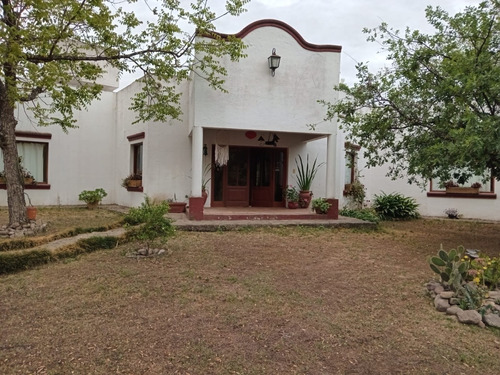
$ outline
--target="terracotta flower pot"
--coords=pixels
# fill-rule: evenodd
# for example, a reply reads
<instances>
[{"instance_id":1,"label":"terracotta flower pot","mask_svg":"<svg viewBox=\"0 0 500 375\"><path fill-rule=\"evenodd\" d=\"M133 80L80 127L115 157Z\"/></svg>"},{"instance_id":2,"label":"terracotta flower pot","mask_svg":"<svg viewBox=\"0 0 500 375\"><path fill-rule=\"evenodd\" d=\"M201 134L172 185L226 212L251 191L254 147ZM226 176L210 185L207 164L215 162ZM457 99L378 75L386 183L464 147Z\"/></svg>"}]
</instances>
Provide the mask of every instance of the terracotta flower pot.
<instances>
[{"instance_id":1,"label":"terracotta flower pot","mask_svg":"<svg viewBox=\"0 0 500 375\"><path fill-rule=\"evenodd\" d=\"M37 208L33 206L27 206L27 216L28 220L36 220L37 212Z\"/></svg>"},{"instance_id":2,"label":"terracotta flower pot","mask_svg":"<svg viewBox=\"0 0 500 375\"><path fill-rule=\"evenodd\" d=\"M299 206L299 202L288 202L288 208L291 209L297 209Z\"/></svg>"},{"instance_id":3,"label":"terracotta flower pot","mask_svg":"<svg viewBox=\"0 0 500 375\"><path fill-rule=\"evenodd\" d=\"M203 205L205 205L208 198L208 192L206 190L202 190L202 196L204 200L203 203Z\"/></svg>"},{"instance_id":4,"label":"terracotta flower pot","mask_svg":"<svg viewBox=\"0 0 500 375\"><path fill-rule=\"evenodd\" d=\"M141 187L142 185L142 180L130 180L127 182L127 186L129 187L138 188L136 187Z\"/></svg>"},{"instance_id":5,"label":"terracotta flower pot","mask_svg":"<svg viewBox=\"0 0 500 375\"><path fill-rule=\"evenodd\" d=\"M312 198L312 192L310 191L300 191L299 196L299 207L302 208L308 208Z\"/></svg>"}]
</instances>

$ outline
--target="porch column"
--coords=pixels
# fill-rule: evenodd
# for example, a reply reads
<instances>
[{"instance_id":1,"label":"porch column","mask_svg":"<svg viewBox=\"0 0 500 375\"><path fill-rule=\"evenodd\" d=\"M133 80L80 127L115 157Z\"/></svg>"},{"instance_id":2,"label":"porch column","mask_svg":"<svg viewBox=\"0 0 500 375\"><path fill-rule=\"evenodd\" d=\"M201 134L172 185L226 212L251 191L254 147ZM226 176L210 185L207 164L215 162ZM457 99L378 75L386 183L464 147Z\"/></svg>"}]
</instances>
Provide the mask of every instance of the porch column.
<instances>
[{"instance_id":1,"label":"porch column","mask_svg":"<svg viewBox=\"0 0 500 375\"><path fill-rule=\"evenodd\" d=\"M331 205L327 213L327 218L337 220L338 218L339 199L340 193L339 189L340 173L340 169L339 162L343 159L338 155L339 151L337 145L337 131L327 137L327 159L326 166L327 170L326 179L326 196L328 201Z\"/></svg>"},{"instance_id":2,"label":"porch column","mask_svg":"<svg viewBox=\"0 0 500 375\"><path fill-rule=\"evenodd\" d=\"M189 199L189 220L202 220L204 215L203 211L202 182L203 147L203 128L195 125L192 130L192 160L191 173L192 177L191 182L191 196Z\"/></svg>"},{"instance_id":3,"label":"porch column","mask_svg":"<svg viewBox=\"0 0 500 375\"><path fill-rule=\"evenodd\" d=\"M191 195L194 197L202 197L202 175L203 153L203 128L198 126L194 126L192 130L192 164Z\"/></svg>"},{"instance_id":4,"label":"porch column","mask_svg":"<svg viewBox=\"0 0 500 375\"><path fill-rule=\"evenodd\" d=\"M334 182L338 181L340 169L337 163L341 159L337 157L337 134L335 133L327 136L327 151L326 166L327 170L326 177L326 196L329 198L337 198L339 195L337 184Z\"/></svg>"}]
</instances>

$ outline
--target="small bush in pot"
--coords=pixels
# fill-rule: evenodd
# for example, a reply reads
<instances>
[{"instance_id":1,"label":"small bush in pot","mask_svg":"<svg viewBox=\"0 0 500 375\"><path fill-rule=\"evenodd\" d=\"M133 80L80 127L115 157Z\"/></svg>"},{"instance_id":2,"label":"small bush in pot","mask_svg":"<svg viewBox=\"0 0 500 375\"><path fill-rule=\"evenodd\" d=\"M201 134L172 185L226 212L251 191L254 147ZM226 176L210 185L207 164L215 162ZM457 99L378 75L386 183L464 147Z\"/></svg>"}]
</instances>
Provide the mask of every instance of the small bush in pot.
<instances>
[{"instance_id":1,"label":"small bush in pot","mask_svg":"<svg viewBox=\"0 0 500 375\"><path fill-rule=\"evenodd\" d=\"M122 182L121 186L126 188L131 187L137 187L142 185L142 174L138 173L133 173L128 176L122 180Z\"/></svg>"},{"instance_id":2,"label":"small bush in pot","mask_svg":"<svg viewBox=\"0 0 500 375\"><path fill-rule=\"evenodd\" d=\"M326 214L331 206L331 204L324 198L317 198L312 200L312 209L314 209L317 213L322 214Z\"/></svg>"},{"instance_id":3,"label":"small bush in pot","mask_svg":"<svg viewBox=\"0 0 500 375\"><path fill-rule=\"evenodd\" d=\"M98 188L94 190L86 190L82 191L79 195L79 200L86 202L89 209L92 209L96 207L100 202L103 198L107 196L107 194L105 190L101 188Z\"/></svg>"}]
</instances>

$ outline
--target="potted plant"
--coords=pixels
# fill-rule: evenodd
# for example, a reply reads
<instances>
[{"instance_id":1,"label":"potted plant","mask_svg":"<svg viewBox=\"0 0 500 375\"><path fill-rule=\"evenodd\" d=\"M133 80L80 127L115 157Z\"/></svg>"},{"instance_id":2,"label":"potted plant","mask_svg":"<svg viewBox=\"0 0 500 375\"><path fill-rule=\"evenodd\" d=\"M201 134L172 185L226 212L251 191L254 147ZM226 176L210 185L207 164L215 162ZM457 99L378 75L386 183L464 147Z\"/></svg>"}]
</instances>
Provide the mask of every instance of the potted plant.
<instances>
[{"instance_id":1,"label":"potted plant","mask_svg":"<svg viewBox=\"0 0 500 375\"><path fill-rule=\"evenodd\" d=\"M477 182L472 184L470 187L462 186L452 180L448 180L444 185L446 190L446 193L465 194L479 194L479 189L481 186L481 184Z\"/></svg>"},{"instance_id":2,"label":"potted plant","mask_svg":"<svg viewBox=\"0 0 500 375\"><path fill-rule=\"evenodd\" d=\"M122 182L121 186L127 188L131 187L135 188L143 186L142 185L142 174L140 173L133 173L128 176L122 180Z\"/></svg>"},{"instance_id":3,"label":"potted plant","mask_svg":"<svg viewBox=\"0 0 500 375\"><path fill-rule=\"evenodd\" d=\"M453 219L458 219L459 217L458 210L454 208L449 208L444 211L448 218Z\"/></svg>"},{"instance_id":4,"label":"potted plant","mask_svg":"<svg viewBox=\"0 0 500 375\"><path fill-rule=\"evenodd\" d=\"M295 187L291 185L290 185L285 189L284 193L287 203L289 209L295 209L299 207L299 193Z\"/></svg>"},{"instance_id":5,"label":"potted plant","mask_svg":"<svg viewBox=\"0 0 500 375\"><path fill-rule=\"evenodd\" d=\"M36 183L34 176L31 173L31 172L26 169L22 164L22 158L23 157L19 156L18 160L20 171L21 169L21 173L24 179L24 185L31 185Z\"/></svg>"},{"instance_id":6,"label":"potted plant","mask_svg":"<svg viewBox=\"0 0 500 375\"><path fill-rule=\"evenodd\" d=\"M178 202L175 193L173 199L169 199L167 200L169 207L169 213L182 213L186 212L186 208L187 204L186 202Z\"/></svg>"},{"instance_id":7,"label":"potted plant","mask_svg":"<svg viewBox=\"0 0 500 375\"><path fill-rule=\"evenodd\" d=\"M307 155L305 166L300 155L295 160L296 165L297 169L297 175L296 179L298 187L300 191L299 196L299 206L302 208L307 208L311 200L312 195L311 188L312 183L320 167L326 163L321 163L317 164L317 157L313 163L311 167L309 164L309 155Z\"/></svg>"},{"instance_id":8,"label":"potted plant","mask_svg":"<svg viewBox=\"0 0 500 375\"><path fill-rule=\"evenodd\" d=\"M86 190L82 191L79 195L79 200L83 201L87 203L87 208L90 209L94 209L107 194L105 190L101 188L98 188L94 190Z\"/></svg>"},{"instance_id":9,"label":"potted plant","mask_svg":"<svg viewBox=\"0 0 500 375\"><path fill-rule=\"evenodd\" d=\"M36 183L34 176L27 170L24 168L21 169L24 180L24 184L27 185L31 185Z\"/></svg>"},{"instance_id":10,"label":"potted plant","mask_svg":"<svg viewBox=\"0 0 500 375\"><path fill-rule=\"evenodd\" d=\"M324 198L318 198L312 200L312 209L318 214L326 214L331 206L331 204Z\"/></svg>"},{"instance_id":11,"label":"potted plant","mask_svg":"<svg viewBox=\"0 0 500 375\"><path fill-rule=\"evenodd\" d=\"M207 177L210 175L211 169L211 164L207 164L204 169L202 180L202 196L204 199L204 206L208 198L208 188L207 186L211 179L211 177Z\"/></svg>"},{"instance_id":12,"label":"potted plant","mask_svg":"<svg viewBox=\"0 0 500 375\"><path fill-rule=\"evenodd\" d=\"M27 208L27 216L28 220L33 221L31 220L36 220L37 212L37 208L33 206L30 198L28 194L26 192L24 193L28 199L29 202L29 206L25 207Z\"/></svg>"},{"instance_id":13,"label":"potted plant","mask_svg":"<svg viewBox=\"0 0 500 375\"><path fill-rule=\"evenodd\" d=\"M363 184L358 180L356 180L351 184L349 184L348 189L345 190L344 193L346 196L350 197L355 207L359 209L363 207L363 204L365 196L365 188Z\"/></svg>"}]
</instances>

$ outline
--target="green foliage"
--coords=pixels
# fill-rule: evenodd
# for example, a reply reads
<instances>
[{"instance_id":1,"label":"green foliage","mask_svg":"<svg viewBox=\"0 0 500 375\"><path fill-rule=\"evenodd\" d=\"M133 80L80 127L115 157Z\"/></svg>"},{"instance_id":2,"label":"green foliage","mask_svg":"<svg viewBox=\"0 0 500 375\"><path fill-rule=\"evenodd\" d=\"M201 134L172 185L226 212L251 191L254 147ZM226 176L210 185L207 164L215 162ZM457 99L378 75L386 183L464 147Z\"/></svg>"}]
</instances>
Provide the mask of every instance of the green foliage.
<instances>
[{"instance_id":1,"label":"green foliage","mask_svg":"<svg viewBox=\"0 0 500 375\"><path fill-rule=\"evenodd\" d=\"M462 283L466 281L468 273L467 273L469 266L468 262L463 257L466 249L462 246L457 247L457 249L452 249L448 252L445 251L441 245L439 250L436 256L432 256L429 260L429 264L431 269L440 276L441 280L444 284L449 285L452 290L456 291L460 290Z\"/></svg>"},{"instance_id":2,"label":"green foliage","mask_svg":"<svg viewBox=\"0 0 500 375\"><path fill-rule=\"evenodd\" d=\"M315 198L317 199L313 199L311 203L312 205L312 209L319 211L319 212L324 214L327 213L331 205L325 198Z\"/></svg>"},{"instance_id":3,"label":"green foliage","mask_svg":"<svg viewBox=\"0 0 500 375\"><path fill-rule=\"evenodd\" d=\"M419 217L418 206L414 198L402 196L404 195L397 193L386 194L383 191L381 195L375 195L375 199L373 207L382 220L397 220L414 219Z\"/></svg>"},{"instance_id":4,"label":"green foliage","mask_svg":"<svg viewBox=\"0 0 500 375\"><path fill-rule=\"evenodd\" d=\"M309 164L309 155L307 154L305 166L300 155L295 160L296 165L297 169L297 175L296 180L300 191L310 191L311 186L314 179L320 167L326 163L321 163L317 164L317 159L316 157L311 167Z\"/></svg>"},{"instance_id":5,"label":"green foliage","mask_svg":"<svg viewBox=\"0 0 500 375\"><path fill-rule=\"evenodd\" d=\"M177 1L157 1L158 6L144 6L138 14L130 7L136 0L113 1L105 0L44 0L22 1L7 0L0 3L2 22L0 33L0 102L2 123L0 137L4 143L2 150L10 153L4 160L11 160L11 165L4 168L8 182L9 206L10 222L27 222L24 198L22 194L22 172L15 162L18 158L14 133L17 123L16 110L21 104L40 126L59 125L65 132L76 126L75 111L83 110L101 95L104 86L97 82L107 74L140 72L143 76L140 81L138 92L131 99L130 109L136 112L136 122L163 122L181 117L179 84L190 77L192 72L206 81L210 87L225 92L223 85L227 72L222 61L237 61L244 56L245 44L239 39L231 36L223 37L215 32L215 21L226 15L237 16L245 11L244 6L250 0L226 0L224 13L218 14L212 10L206 0L193 0L193 4ZM147 16L148 22L144 22L135 15Z\"/></svg>"},{"instance_id":6,"label":"green foliage","mask_svg":"<svg viewBox=\"0 0 500 375\"><path fill-rule=\"evenodd\" d=\"M171 220L165 217L169 209L168 201L163 201L159 203L155 203L147 195L144 201L139 208L131 208L125 218L126 226L128 230L128 237L145 242L148 248L155 239L165 240L174 233L174 228L171 223ZM132 227L132 225L139 225L136 227Z\"/></svg>"},{"instance_id":7,"label":"green foliage","mask_svg":"<svg viewBox=\"0 0 500 375\"><path fill-rule=\"evenodd\" d=\"M346 192L346 195L352 199L355 204L358 208L362 207L365 197L365 188L363 184L358 180L356 180L351 184L350 184Z\"/></svg>"},{"instance_id":8,"label":"green foliage","mask_svg":"<svg viewBox=\"0 0 500 375\"><path fill-rule=\"evenodd\" d=\"M484 289L472 283L466 283L463 287L459 288L457 295L459 299L459 306L464 310L475 310L481 307L483 303L486 293Z\"/></svg>"},{"instance_id":9,"label":"green foliage","mask_svg":"<svg viewBox=\"0 0 500 375\"><path fill-rule=\"evenodd\" d=\"M356 218L362 220L371 222L376 223L380 222L380 218L374 210L370 208L360 209L354 209L342 208L344 209L340 210L339 215L349 217Z\"/></svg>"},{"instance_id":10,"label":"green foliage","mask_svg":"<svg viewBox=\"0 0 500 375\"><path fill-rule=\"evenodd\" d=\"M287 201L290 202L299 202L299 193L295 187L295 186L290 185L285 189L284 193L284 197L285 195Z\"/></svg>"},{"instance_id":11,"label":"green foliage","mask_svg":"<svg viewBox=\"0 0 500 375\"><path fill-rule=\"evenodd\" d=\"M500 281L500 259L497 257L490 258L490 257L484 254L480 254L480 257L470 261L470 268L471 268L469 272L473 278L473 281L486 287L492 290L496 289L499 285Z\"/></svg>"},{"instance_id":12,"label":"green foliage","mask_svg":"<svg viewBox=\"0 0 500 375\"><path fill-rule=\"evenodd\" d=\"M102 249L111 249L117 246L119 239L111 236L103 236L99 237L91 237L77 241L77 243L55 251L51 251L46 249L34 249L22 251L8 252L0 252L0 274L16 272L32 268L44 264L62 259L96 251Z\"/></svg>"},{"instance_id":13,"label":"green foliage","mask_svg":"<svg viewBox=\"0 0 500 375\"><path fill-rule=\"evenodd\" d=\"M103 198L107 196L107 194L105 190L101 188L98 188L94 190L86 190L82 191L79 195L79 200L83 201L89 204L99 203Z\"/></svg>"},{"instance_id":14,"label":"green foliage","mask_svg":"<svg viewBox=\"0 0 500 375\"><path fill-rule=\"evenodd\" d=\"M202 176L202 191L208 191L208 183L210 182L211 178L211 176L212 164L207 164L204 168Z\"/></svg>"},{"instance_id":15,"label":"green foliage","mask_svg":"<svg viewBox=\"0 0 500 375\"><path fill-rule=\"evenodd\" d=\"M49 96L52 100L33 104L31 109L41 125L57 124L66 129L76 126L72 110L83 108L100 95L103 87L95 82L111 67L123 72L139 71L144 74L142 91L134 98L132 106L143 121L155 120L162 121L171 117L177 118L181 112L178 106L180 97L174 86L188 77L191 71L195 70L215 88L221 89L226 71L216 57L228 56L233 62L244 56L244 44L236 38L221 38L214 35L214 21L224 15L237 16L245 11L244 7L248 0L226 0L226 13L216 14L206 1L195 0L191 6L173 1L160 2L160 6L149 9L147 24L137 17L128 4L136 1L130 0L121 2L121 8L110 6L107 0L82 1L78 0L39 0L30 2L9 1L0 6L4 19L10 19L13 23L5 22L0 31L0 39L4 41L0 49L1 67L8 62L13 70L5 70L0 79L10 87L6 92L10 102L31 102L41 94ZM194 35L208 35L216 37L197 39ZM71 81L86 82L82 85L70 85ZM186 32L181 27L191 31Z\"/></svg>"},{"instance_id":16,"label":"green foliage","mask_svg":"<svg viewBox=\"0 0 500 375\"><path fill-rule=\"evenodd\" d=\"M439 7L426 9L427 21L434 29L429 35L408 29L403 33L394 30L384 23L376 29L366 30L369 41L379 43L388 53L389 66L376 73L370 72L367 65L362 63L357 66L358 82L351 87L341 84L335 88L345 93L345 99L335 103L321 102L327 106L327 119L333 119L336 115L341 119L343 127L353 142L363 147L369 166L390 164L389 174L395 178L408 178L409 182L416 182L426 187L430 178L435 178L444 181L454 178L464 181L475 175L481 176L489 169L494 177L500 177L500 140L498 107L500 102L500 45L500 1L490 0L468 7L462 12L452 16Z\"/></svg>"},{"instance_id":17,"label":"green foliage","mask_svg":"<svg viewBox=\"0 0 500 375\"><path fill-rule=\"evenodd\" d=\"M97 250L104 249L111 249L116 247L118 243L117 238L110 236L95 236L97 237L92 237L80 240L76 243L85 251L83 252L89 253Z\"/></svg>"},{"instance_id":18,"label":"green foliage","mask_svg":"<svg viewBox=\"0 0 500 375\"><path fill-rule=\"evenodd\" d=\"M140 173L132 173L123 179L121 185L122 187L126 188L129 186L129 182L131 181L138 180L142 181L142 174Z\"/></svg>"},{"instance_id":19,"label":"green foliage","mask_svg":"<svg viewBox=\"0 0 500 375\"><path fill-rule=\"evenodd\" d=\"M23 252L14 252L0 253L0 274L10 273L19 271L31 268L35 266L47 263L53 260L53 257L50 251L43 249L38 250Z\"/></svg>"}]
</instances>

